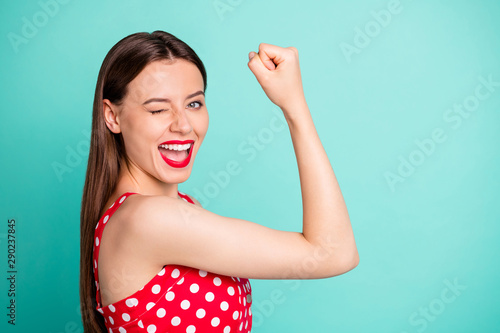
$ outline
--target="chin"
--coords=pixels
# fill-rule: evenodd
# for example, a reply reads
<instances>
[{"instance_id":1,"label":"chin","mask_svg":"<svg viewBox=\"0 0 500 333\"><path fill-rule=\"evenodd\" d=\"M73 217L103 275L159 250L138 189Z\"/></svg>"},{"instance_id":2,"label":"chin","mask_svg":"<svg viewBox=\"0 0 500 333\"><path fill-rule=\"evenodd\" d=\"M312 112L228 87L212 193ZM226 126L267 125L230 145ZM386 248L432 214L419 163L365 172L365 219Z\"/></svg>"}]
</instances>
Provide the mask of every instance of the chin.
<instances>
[{"instance_id":1,"label":"chin","mask_svg":"<svg viewBox=\"0 0 500 333\"><path fill-rule=\"evenodd\" d=\"M177 170L173 172L168 172L168 175L162 179L165 183L169 183L174 184L182 183L188 180L191 174L191 168L187 166L185 170Z\"/></svg>"}]
</instances>

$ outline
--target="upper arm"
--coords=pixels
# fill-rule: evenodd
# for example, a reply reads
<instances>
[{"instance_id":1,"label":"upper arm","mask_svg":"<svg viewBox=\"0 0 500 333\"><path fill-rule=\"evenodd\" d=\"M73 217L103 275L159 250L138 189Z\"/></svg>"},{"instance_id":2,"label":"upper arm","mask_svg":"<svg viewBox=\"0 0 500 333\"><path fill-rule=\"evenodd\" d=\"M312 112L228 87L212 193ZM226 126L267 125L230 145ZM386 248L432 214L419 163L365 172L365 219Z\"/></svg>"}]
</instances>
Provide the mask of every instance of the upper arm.
<instances>
[{"instance_id":1,"label":"upper arm","mask_svg":"<svg viewBox=\"0 0 500 333\"><path fill-rule=\"evenodd\" d=\"M141 196L133 197L133 208L127 218L126 229L129 234L127 238L138 251L149 260L160 265L173 264L189 266L219 274L257 279L292 278L321 278L341 274L353 268L352 263L345 260L336 250L335 246L320 249L314 246L305 239L302 233L276 230L245 220L217 215L196 205L164 196Z\"/></svg>"}]
</instances>

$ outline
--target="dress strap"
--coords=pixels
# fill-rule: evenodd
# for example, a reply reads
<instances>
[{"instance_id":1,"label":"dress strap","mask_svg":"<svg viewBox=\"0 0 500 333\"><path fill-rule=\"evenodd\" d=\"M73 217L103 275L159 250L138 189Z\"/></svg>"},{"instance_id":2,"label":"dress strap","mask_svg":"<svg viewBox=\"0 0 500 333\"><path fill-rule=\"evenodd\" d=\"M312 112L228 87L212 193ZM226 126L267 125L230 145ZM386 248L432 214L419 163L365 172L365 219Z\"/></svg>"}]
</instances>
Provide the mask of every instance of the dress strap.
<instances>
[{"instance_id":1,"label":"dress strap","mask_svg":"<svg viewBox=\"0 0 500 333\"><path fill-rule=\"evenodd\" d=\"M178 190L178 195L183 199L188 202L194 204L193 200L187 195L186 194L179 191Z\"/></svg>"},{"instance_id":2,"label":"dress strap","mask_svg":"<svg viewBox=\"0 0 500 333\"><path fill-rule=\"evenodd\" d=\"M99 308L101 307L101 302L99 289L98 270L98 261L101 237L105 226L111 217L121 205L127 197L131 195L137 193L131 192L126 192L117 199L107 210L100 219L97 224L95 228L93 250L93 270L96 289L96 301Z\"/></svg>"}]
</instances>

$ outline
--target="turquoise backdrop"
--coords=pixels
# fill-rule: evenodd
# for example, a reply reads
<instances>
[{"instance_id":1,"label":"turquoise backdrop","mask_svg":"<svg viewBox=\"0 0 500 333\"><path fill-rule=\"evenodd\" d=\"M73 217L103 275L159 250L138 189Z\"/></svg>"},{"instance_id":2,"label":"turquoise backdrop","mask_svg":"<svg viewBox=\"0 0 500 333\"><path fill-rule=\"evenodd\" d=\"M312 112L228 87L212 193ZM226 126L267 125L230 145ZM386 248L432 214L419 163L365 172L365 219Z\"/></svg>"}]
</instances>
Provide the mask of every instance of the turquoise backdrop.
<instances>
[{"instance_id":1,"label":"turquoise backdrop","mask_svg":"<svg viewBox=\"0 0 500 333\"><path fill-rule=\"evenodd\" d=\"M178 188L194 196L209 210L222 215L242 218L281 230L300 231L302 218L300 186L292 143L279 108L270 102L247 66L248 54L262 42L298 48L306 98L319 134L330 159L347 204L360 255L360 266L341 276L318 280L252 280L254 332L381 332L385 333L500 332L500 241L500 152L500 1L367 0L363 1L219 0L175 1L131 1L23 0L2 2L0 17L1 81L0 264L1 332L37 332L70 333L83 332L79 310L79 211L88 153L92 103L98 70L107 51L120 39L133 32L166 30L188 43L204 62L208 72L207 104L211 124L189 180ZM230 162L239 164L239 172L223 182L220 175ZM14 266L9 267L8 235L15 236L15 253L10 250ZM15 325L8 324L11 300L15 301Z\"/></svg>"}]
</instances>

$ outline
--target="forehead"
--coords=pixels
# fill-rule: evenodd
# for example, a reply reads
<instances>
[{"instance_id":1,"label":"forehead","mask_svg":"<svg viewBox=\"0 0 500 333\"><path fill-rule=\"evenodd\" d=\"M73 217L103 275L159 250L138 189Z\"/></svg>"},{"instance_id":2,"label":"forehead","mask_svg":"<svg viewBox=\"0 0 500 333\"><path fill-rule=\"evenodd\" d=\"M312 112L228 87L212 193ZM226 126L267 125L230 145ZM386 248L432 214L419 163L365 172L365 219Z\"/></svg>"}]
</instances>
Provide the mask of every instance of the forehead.
<instances>
[{"instance_id":1,"label":"forehead","mask_svg":"<svg viewBox=\"0 0 500 333\"><path fill-rule=\"evenodd\" d=\"M204 81L201 73L195 64L183 59L176 59L172 60L160 60L149 63L128 85L128 94L131 99L140 100L152 97L173 97L177 96L182 97L191 93L196 90L203 90Z\"/></svg>"}]
</instances>

